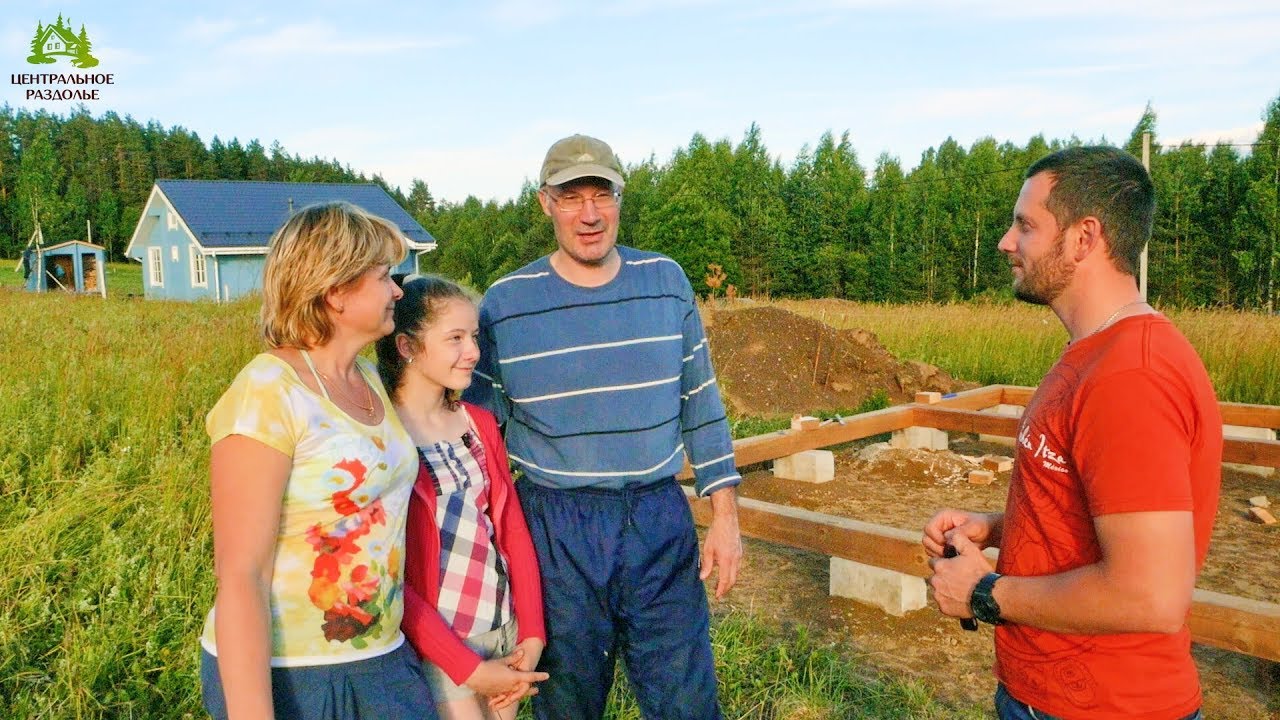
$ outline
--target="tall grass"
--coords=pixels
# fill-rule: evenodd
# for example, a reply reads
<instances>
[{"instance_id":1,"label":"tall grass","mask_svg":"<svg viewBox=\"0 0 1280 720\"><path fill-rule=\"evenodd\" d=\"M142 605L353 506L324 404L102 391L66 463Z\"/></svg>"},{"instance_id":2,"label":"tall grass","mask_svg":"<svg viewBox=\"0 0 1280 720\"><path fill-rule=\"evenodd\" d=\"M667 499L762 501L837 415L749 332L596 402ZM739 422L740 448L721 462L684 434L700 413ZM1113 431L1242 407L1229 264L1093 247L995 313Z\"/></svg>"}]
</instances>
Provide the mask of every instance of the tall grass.
<instances>
[{"instance_id":1,"label":"tall grass","mask_svg":"<svg viewBox=\"0 0 1280 720\"><path fill-rule=\"evenodd\" d=\"M254 301L224 305L128 300L123 293L104 299L0 290L0 429L0 718L201 718L197 677L198 633L214 593L207 481L208 449L202 417L237 372L257 351ZM802 637L788 637L745 616L718 617L712 631L729 718L949 717L919 685L865 676L857 663ZM635 704L620 684L614 718L637 718Z\"/></svg>"},{"instance_id":2,"label":"tall grass","mask_svg":"<svg viewBox=\"0 0 1280 720\"><path fill-rule=\"evenodd\" d=\"M1054 314L1046 308L1023 304L881 305L834 300L782 301L773 304L803 315L818 318L838 328L861 328L873 331L890 351L901 357L921 360L939 366L956 377L984 384L1036 385L1062 352L1069 337ZM1280 405L1280 317L1258 313L1206 310L1171 310L1166 313L1199 352L1222 401Z\"/></svg>"}]
</instances>

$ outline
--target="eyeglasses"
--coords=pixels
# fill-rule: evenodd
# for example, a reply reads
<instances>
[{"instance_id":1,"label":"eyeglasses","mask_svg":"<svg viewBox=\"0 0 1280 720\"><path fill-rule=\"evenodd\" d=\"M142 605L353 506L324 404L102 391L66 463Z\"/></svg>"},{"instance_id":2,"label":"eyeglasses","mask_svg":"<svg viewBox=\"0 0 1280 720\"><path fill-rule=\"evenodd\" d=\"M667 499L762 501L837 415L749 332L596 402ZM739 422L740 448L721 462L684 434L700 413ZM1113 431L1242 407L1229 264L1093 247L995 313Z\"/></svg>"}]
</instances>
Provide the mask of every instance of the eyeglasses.
<instances>
[{"instance_id":1,"label":"eyeglasses","mask_svg":"<svg viewBox=\"0 0 1280 720\"><path fill-rule=\"evenodd\" d=\"M569 213L582 211L588 201L592 202L597 210L611 209L617 206L619 201L619 194L615 192L602 192L589 196L574 194L558 196L548 191L549 196L560 211Z\"/></svg>"}]
</instances>

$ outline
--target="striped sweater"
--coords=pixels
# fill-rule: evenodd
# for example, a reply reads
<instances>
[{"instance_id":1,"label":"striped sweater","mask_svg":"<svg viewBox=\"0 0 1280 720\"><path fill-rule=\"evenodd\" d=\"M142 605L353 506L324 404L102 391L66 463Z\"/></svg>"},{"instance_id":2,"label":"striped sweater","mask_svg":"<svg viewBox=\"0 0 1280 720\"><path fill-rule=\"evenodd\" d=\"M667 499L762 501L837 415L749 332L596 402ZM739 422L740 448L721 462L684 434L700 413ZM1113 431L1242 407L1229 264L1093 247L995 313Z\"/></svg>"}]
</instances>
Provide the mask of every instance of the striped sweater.
<instances>
[{"instance_id":1,"label":"striped sweater","mask_svg":"<svg viewBox=\"0 0 1280 720\"><path fill-rule=\"evenodd\" d=\"M617 246L623 263L616 278L601 287L577 287L558 276L546 256L492 284L480 307L480 363L465 398L491 410L505 424L509 457L533 483L553 488L641 486L680 471L686 453L694 470L698 495L704 496L742 481L735 468L728 423L711 364L709 350L690 284L679 265L663 255Z\"/></svg>"}]
</instances>

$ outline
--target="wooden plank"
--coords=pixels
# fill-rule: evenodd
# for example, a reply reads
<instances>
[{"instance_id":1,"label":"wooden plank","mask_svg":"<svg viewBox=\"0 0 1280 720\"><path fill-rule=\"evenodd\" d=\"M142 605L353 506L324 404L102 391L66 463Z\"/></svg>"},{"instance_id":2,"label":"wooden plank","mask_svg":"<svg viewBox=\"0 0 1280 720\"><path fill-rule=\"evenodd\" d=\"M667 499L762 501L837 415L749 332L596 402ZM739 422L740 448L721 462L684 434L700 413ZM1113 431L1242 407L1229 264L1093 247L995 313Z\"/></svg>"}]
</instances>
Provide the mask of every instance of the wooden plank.
<instances>
[{"instance_id":1,"label":"wooden plank","mask_svg":"<svg viewBox=\"0 0 1280 720\"><path fill-rule=\"evenodd\" d=\"M929 427L952 432L967 432L1012 437L1016 437L1019 418L984 413L973 410L965 410L934 406L914 406L914 416L913 425Z\"/></svg>"},{"instance_id":2,"label":"wooden plank","mask_svg":"<svg viewBox=\"0 0 1280 720\"><path fill-rule=\"evenodd\" d=\"M1280 662L1280 604L1252 600L1196 588L1193 597L1193 603L1189 620L1192 637L1195 642Z\"/></svg>"},{"instance_id":3,"label":"wooden plank","mask_svg":"<svg viewBox=\"0 0 1280 720\"><path fill-rule=\"evenodd\" d=\"M1037 387L1015 386L1007 385L1002 387L1002 394L1001 403L1012 405L1027 406Z\"/></svg>"},{"instance_id":4,"label":"wooden plank","mask_svg":"<svg viewBox=\"0 0 1280 720\"><path fill-rule=\"evenodd\" d=\"M954 393L946 396L940 401L939 406L944 407L960 409L976 410L993 406L1001 403L1002 387L996 384Z\"/></svg>"},{"instance_id":5,"label":"wooden plank","mask_svg":"<svg viewBox=\"0 0 1280 720\"><path fill-rule=\"evenodd\" d=\"M926 554L921 543L922 534L750 499L742 498L739 502L739 524L742 535L859 562L919 577L930 575ZM695 520L699 525L707 525L711 518L710 500L694 498L692 488L685 487Z\"/></svg>"},{"instance_id":6,"label":"wooden plank","mask_svg":"<svg viewBox=\"0 0 1280 720\"><path fill-rule=\"evenodd\" d=\"M921 577L930 575L920 533L744 498L739 500L739 523L743 535ZM1188 623L1195 642L1280 662L1280 604L1251 600L1196 588ZM691 488L685 487L696 523L705 526L711 521L710 500L696 498ZM989 549L986 554L993 562L998 555Z\"/></svg>"},{"instance_id":7,"label":"wooden plank","mask_svg":"<svg viewBox=\"0 0 1280 720\"><path fill-rule=\"evenodd\" d=\"M794 431L788 430L736 440L733 444L735 455L735 466L740 467L792 455L805 450L818 449L840 444L907 427L912 424L912 406L904 405L856 415L845 419L845 423L829 422L815 429ZM693 477L687 458L685 465L676 478L683 480Z\"/></svg>"},{"instance_id":8,"label":"wooden plank","mask_svg":"<svg viewBox=\"0 0 1280 720\"><path fill-rule=\"evenodd\" d=\"M1280 428L1280 406L1275 406L1221 402L1220 410L1224 424L1275 429Z\"/></svg>"},{"instance_id":9,"label":"wooden plank","mask_svg":"<svg viewBox=\"0 0 1280 720\"><path fill-rule=\"evenodd\" d=\"M1251 465L1267 467L1280 467L1280 441L1254 440L1243 440L1226 438L1223 444L1223 461Z\"/></svg>"}]
</instances>

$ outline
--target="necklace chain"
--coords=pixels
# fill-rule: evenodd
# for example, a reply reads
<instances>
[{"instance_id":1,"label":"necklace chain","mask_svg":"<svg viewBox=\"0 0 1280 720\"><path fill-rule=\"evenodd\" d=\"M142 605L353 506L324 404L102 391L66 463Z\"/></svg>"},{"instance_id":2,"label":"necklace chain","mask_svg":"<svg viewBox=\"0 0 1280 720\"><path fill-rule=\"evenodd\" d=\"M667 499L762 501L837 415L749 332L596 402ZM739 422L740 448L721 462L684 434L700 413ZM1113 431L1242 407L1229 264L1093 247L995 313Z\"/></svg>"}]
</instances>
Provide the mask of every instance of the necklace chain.
<instances>
[{"instance_id":1,"label":"necklace chain","mask_svg":"<svg viewBox=\"0 0 1280 720\"><path fill-rule=\"evenodd\" d=\"M366 404L362 405L346 391L324 374L316 370L316 375L332 389L338 390L346 400L365 412L371 419L374 414L374 405L372 397L372 391L368 382L361 372L360 376L364 383L366 394Z\"/></svg>"},{"instance_id":2,"label":"necklace chain","mask_svg":"<svg viewBox=\"0 0 1280 720\"><path fill-rule=\"evenodd\" d=\"M1088 337L1098 333L1105 329L1113 323L1124 310L1132 306L1145 303L1145 300L1137 300L1125 304L1116 309L1105 321L1084 337Z\"/></svg>"}]
</instances>

